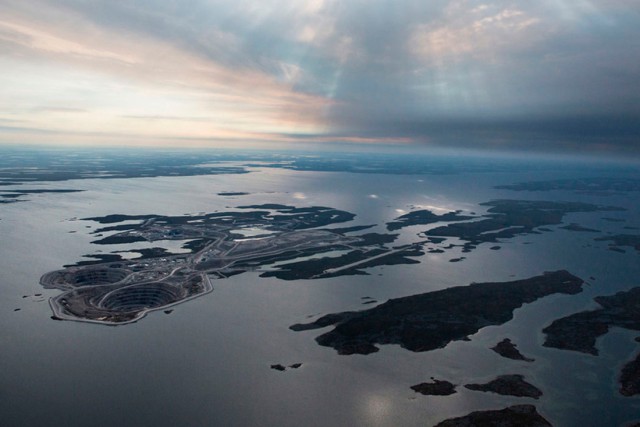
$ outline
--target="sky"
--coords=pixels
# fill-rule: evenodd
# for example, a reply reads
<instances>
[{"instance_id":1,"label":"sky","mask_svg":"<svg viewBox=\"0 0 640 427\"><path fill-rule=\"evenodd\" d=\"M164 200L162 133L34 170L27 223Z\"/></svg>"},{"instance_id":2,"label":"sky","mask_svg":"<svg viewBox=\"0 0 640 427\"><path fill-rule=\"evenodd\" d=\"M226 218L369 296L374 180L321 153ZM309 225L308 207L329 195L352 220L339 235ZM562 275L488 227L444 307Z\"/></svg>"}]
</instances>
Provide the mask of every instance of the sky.
<instances>
[{"instance_id":1,"label":"sky","mask_svg":"<svg viewBox=\"0 0 640 427\"><path fill-rule=\"evenodd\" d=\"M640 0L538 0L534 1L314 0L1 0L0 5L0 144L48 144L237 147L275 146L294 147L309 144L340 144L522 150L605 153L640 156Z\"/></svg>"}]
</instances>

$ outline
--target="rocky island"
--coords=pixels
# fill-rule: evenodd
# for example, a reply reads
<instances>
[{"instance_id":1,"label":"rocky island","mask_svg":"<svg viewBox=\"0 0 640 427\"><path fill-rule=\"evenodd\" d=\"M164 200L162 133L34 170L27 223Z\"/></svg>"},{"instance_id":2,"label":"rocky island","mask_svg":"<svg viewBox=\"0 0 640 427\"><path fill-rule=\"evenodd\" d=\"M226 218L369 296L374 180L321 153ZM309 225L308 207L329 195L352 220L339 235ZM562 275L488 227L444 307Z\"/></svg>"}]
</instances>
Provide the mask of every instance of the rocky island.
<instances>
[{"instance_id":1,"label":"rocky island","mask_svg":"<svg viewBox=\"0 0 640 427\"><path fill-rule=\"evenodd\" d=\"M636 331L640 331L640 286L627 291L617 293L611 296L600 296L593 299L603 308L590 311L586 311L574 314L554 321L542 331L547 335L543 346L580 352L597 355L599 350L595 346L597 338L607 333L611 327L619 327Z\"/></svg>"},{"instance_id":2,"label":"rocky island","mask_svg":"<svg viewBox=\"0 0 640 427\"><path fill-rule=\"evenodd\" d=\"M292 325L290 329L300 331L323 328L335 324L334 329L315 338L319 345L335 348L342 355L374 353L379 350L376 344L398 344L404 348L415 352L428 351L444 347L452 341L466 339L470 335L487 326L503 324L512 319L514 310L525 304L555 293L578 294L584 281L566 271L561 270L526 279L508 282L478 283L394 299L367 310L328 314L310 323Z\"/></svg>"},{"instance_id":3,"label":"rocky island","mask_svg":"<svg viewBox=\"0 0 640 427\"><path fill-rule=\"evenodd\" d=\"M638 354L635 359L625 364L621 372L619 380L620 384L620 393L624 396L634 396L640 394L640 354Z\"/></svg>"},{"instance_id":4,"label":"rocky island","mask_svg":"<svg viewBox=\"0 0 640 427\"><path fill-rule=\"evenodd\" d=\"M434 427L465 427L484 426L488 427L492 426L503 427L551 427L552 425L543 417L539 414L534 405L516 405L500 410L476 411L465 416L451 419L439 423Z\"/></svg>"},{"instance_id":5,"label":"rocky island","mask_svg":"<svg viewBox=\"0 0 640 427\"><path fill-rule=\"evenodd\" d=\"M529 397L537 399L543 394L538 388L524 380L522 375L513 374L511 375L502 375L491 381L485 384L467 384L464 387L470 390L486 392L491 392L502 395L506 395L520 397Z\"/></svg>"},{"instance_id":6,"label":"rocky island","mask_svg":"<svg viewBox=\"0 0 640 427\"><path fill-rule=\"evenodd\" d=\"M543 346L580 352L594 355L598 355L596 344L597 338L607 333L611 327L619 327L640 332L640 286L625 292L620 292L611 296L601 296L593 299L603 308L595 310L581 312L556 320L542 331L547 335ZM623 368L619 378L620 384L620 393L625 396L640 395L640 354L634 360L627 363Z\"/></svg>"},{"instance_id":7,"label":"rocky island","mask_svg":"<svg viewBox=\"0 0 640 427\"><path fill-rule=\"evenodd\" d=\"M479 220L464 222L456 222L429 230L424 234L428 236L445 237L456 237L467 242L466 247L471 248L478 244L486 242L495 242L499 239L512 238L518 235L539 234L547 226L561 224L564 216L570 213L604 211L619 211L624 209L614 207L575 202L535 201L505 199L481 203L481 206L490 206L486 214ZM569 228L575 230L580 225L574 224Z\"/></svg>"},{"instance_id":8,"label":"rocky island","mask_svg":"<svg viewBox=\"0 0 640 427\"><path fill-rule=\"evenodd\" d=\"M456 386L452 383L448 381L442 380L438 380L432 377L432 382L424 382L410 387L417 393L425 395L430 395L445 396L457 393L456 392Z\"/></svg>"},{"instance_id":9,"label":"rocky island","mask_svg":"<svg viewBox=\"0 0 640 427\"><path fill-rule=\"evenodd\" d=\"M440 222L450 222L468 220L474 218L471 216L460 215L461 211L449 212L441 215L437 215L428 210L416 210L403 215L397 218L393 221L386 224L389 231L394 231L408 226L417 225L425 225Z\"/></svg>"},{"instance_id":10,"label":"rocky island","mask_svg":"<svg viewBox=\"0 0 640 427\"><path fill-rule=\"evenodd\" d=\"M529 362L533 362L534 359L526 357L520 353L516 345L512 343L510 339L506 338L500 342L493 347L491 349L503 357L515 360L520 360Z\"/></svg>"}]
</instances>

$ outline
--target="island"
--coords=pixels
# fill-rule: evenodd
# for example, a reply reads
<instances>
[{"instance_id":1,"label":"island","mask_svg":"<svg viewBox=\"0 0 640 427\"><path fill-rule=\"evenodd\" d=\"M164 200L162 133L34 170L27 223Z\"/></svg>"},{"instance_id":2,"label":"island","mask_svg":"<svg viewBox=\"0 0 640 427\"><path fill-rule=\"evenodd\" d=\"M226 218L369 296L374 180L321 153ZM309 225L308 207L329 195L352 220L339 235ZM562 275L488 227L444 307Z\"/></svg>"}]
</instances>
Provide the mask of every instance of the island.
<instances>
[{"instance_id":1,"label":"island","mask_svg":"<svg viewBox=\"0 0 640 427\"><path fill-rule=\"evenodd\" d=\"M26 201L22 198L31 194L44 194L51 193L55 194L72 193L81 192L85 190L67 189L21 189L19 190L0 190L0 203L13 203L22 201Z\"/></svg>"},{"instance_id":2,"label":"island","mask_svg":"<svg viewBox=\"0 0 640 427\"><path fill-rule=\"evenodd\" d=\"M302 365L303 364L298 362L291 365L287 366L284 365L279 363L270 365L270 368L282 372L288 369L299 369Z\"/></svg>"},{"instance_id":3,"label":"island","mask_svg":"<svg viewBox=\"0 0 640 427\"><path fill-rule=\"evenodd\" d=\"M599 296L593 299L603 308L580 312L554 321L542 330L546 335L544 346L553 348L576 351L594 355L599 355L596 346L596 339L608 332L611 327L618 327L636 331L640 331L640 287L636 287L626 291L620 292L610 296Z\"/></svg>"},{"instance_id":4,"label":"island","mask_svg":"<svg viewBox=\"0 0 640 427\"><path fill-rule=\"evenodd\" d=\"M594 240L599 241L610 241L609 249L614 250L620 250L620 247L631 247L640 253L640 235L623 234L614 235L601 237Z\"/></svg>"},{"instance_id":5,"label":"island","mask_svg":"<svg viewBox=\"0 0 640 427\"><path fill-rule=\"evenodd\" d=\"M121 250L89 255L94 260L81 262L43 275L40 281L44 287L62 290L61 294L49 300L55 319L75 320L114 325L135 322L153 310L162 310L212 291L212 281L251 271L285 279L334 277L345 274L365 274L360 270L376 265L419 262L408 257L421 256L420 244L389 247L397 235L371 233L347 236L346 232L360 231L368 226L333 229L326 227L353 220L354 214L322 206L300 207L276 204L239 206L235 211L179 216L115 214L83 219L105 225L92 232L98 239L91 242L97 245L116 245L173 240L184 241L182 253L172 253L161 247ZM317 255L332 252L348 254L343 256L321 257ZM140 256L121 258L121 253L134 253Z\"/></svg>"},{"instance_id":6,"label":"island","mask_svg":"<svg viewBox=\"0 0 640 427\"><path fill-rule=\"evenodd\" d=\"M335 257L324 257L289 263L275 270L262 273L260 277L274 277L284 280L317 279L349 275L368 275L363 269L383 265L416 264L420 262L411 257L419 257L424 254L420 243L410 244L390 249L380 246L375 246L371 249L363 249L360 244L381 245L386 239L379 239L381 235L377 234L371 239L372 234L358 236L364 240L351 245L351 252Z\"/></svg>"},{"instance_id":7,"label":"island","mask_svg":"<svg viewBox=\"0 0 640 427\"><path fill-rule=\"evenodd\" d=\"M625 209L611 206L604 206L578 202L535 201L502 199L481 203L480 206L489 206L487 213L478 220L463 222L457 222L428 230L425 234L429 236L440 237L456 237L466 242L465 247L472 249L478 244L488 242L496 242L500 239L512 238L519 235L538 234L542 231L546 231L545 226L561 224L564 216L570 213L605 211L620 211ZM575 224L568 228L575 231L579 225ZM581 227L580 231L584 231Z\"/></svg>"},{"instance_id":8,"label":"island","mask_svg":"<svg viewBox=\"0 0 640 427\"><path fill-rule=\"evenodd\" d=\"M597 338L607 333L611 327L618 327L640 332L640 287L636 287L628 291L619 292L611 296L600 296L593 299L603 308L581 312L556 320L542 330L546 335L544 346L548 347L575 351L598 356L596 345ZM627 363L622 369L620 376L620 393L625 396L630 396L640 394L640 354L634 360Z\"/></svg>"},{"instance_id":9,"label":"island","mask_svg":"<svg viewBox=\"0 0 640 427\"><path fill-rule=\"evenodd\" d=\"M491 392L502 395L506 395L520 397L529 397L537 399L543 394L538 388L524 380L523 375L513 374L509 375L502 375L491 381L485 384L468 384L463 387L474 391Z\"/></svg>"},{"instance_id":10,"label":"island","mask_svg":"<svg viewBox=\"0 0 640 427\"><path fill-rule=\"evenodd\" d=\"M620 388L619 392L624 396L631 396L640 395L640 354L638 354L635 359L627 363L622 369L619 380L620 384Z\"/></svg>"},{"instance_id":11,"label":"island","mask_svg":"<svg viewBox=\"0 0 640 427\"><path fill-rule=\"evenodd\" d=\"M477 283L394 299L367 310L328 314L310 323L293 325L289 328L294 331L317 329L335 325L334 329L317 337L318 344L334 348L340 355L369 354L380 350L375 344L397 344L410 351L419 352L442 348L452 341L463 340L486 326L503 324L512 319L514 310L525 304L552 294L576 294L582 291L583 280L564 270L560 270L525 279L507 282Z\"/></svg>"},{"instance_id":12,"label":"island","mask_svg":"<svg viewBox=\"0 0 640 427\"><path fill-rule=\"evenodd\" d=\"M575 223L572 223L565 226L559 227L560 229L569 230L567 231L586 232L597 233L602 232L599 230L586 227L585 227Z\"/></svg>"},{"instance_id":13,"label":"island","mask_svg":"<svg viewBox=\"0 0 640 427\"><path fill-rule=\"evenodd\" d=\"M439 423L434 427L465 427L480 426L519 427L552 427L551 423L539 414L534 405L515 405L501 410L476 411L462 417L454 418Z\"/></svg>"},{"instance_id":14,"label":"island","mask_svg":"<svg viewBox=\"0 0 640 427\"><path fill-rule=\"evenodd\" d=\"M506 338L500 342L493 347L491 349L501 356L507 358L514 360L518 360L530 362L534 362L534 359L526 357L520 353L515 344L513 344L509 338Z\"/></svg>"},{"instance_id":15,"label":"island","mask_svg":"<svg viewBox=\"0 0 640 427\"><path fill-rule=\"evenodd\" d=\"M474 218L471 216L460 215L461 211L460 210L440 215L437 215L430 211L422 209L423 210L418 210L407 213L386 224L389 231L394 231L406 227L414 225L423 225L441 222L450 222L468 220Z\"/></svg>"},{"instance_id":16,"label":"island","mask_svg":"<svg viewBox=\"0 0 640 427\"><path fill-rule=\"evenodd\" d=\"M442 380L438 380L432 377L432 382L425 382L409 387L414 391L421 394L426 395L447 396L456 393L455 385L448 381Z\"/></svg>"}]
</instances>

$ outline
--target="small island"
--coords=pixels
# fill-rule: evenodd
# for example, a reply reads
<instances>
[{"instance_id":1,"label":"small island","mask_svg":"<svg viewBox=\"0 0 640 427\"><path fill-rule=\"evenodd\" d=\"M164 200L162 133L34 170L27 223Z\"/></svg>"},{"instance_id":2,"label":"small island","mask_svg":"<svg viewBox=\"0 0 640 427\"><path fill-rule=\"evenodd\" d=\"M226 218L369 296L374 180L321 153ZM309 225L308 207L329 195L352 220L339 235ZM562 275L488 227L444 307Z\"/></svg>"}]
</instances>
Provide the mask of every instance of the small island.
<instances>
[{"instance_id":1,"label":"small island","mask_svg":"<svg viewBox=\"0 0 640 427\"><path fill-rule=\"evenodd\" d=\"M586 232L597 233L602 232L599 230L586 227L585 227L575 223L572 223L565 226L559 227L561 229L578 232Z\"/></svg>"},{"instance_id":2,"label":"small island","mask_svg":"<svg viewBox=\"0 0 640 427\"><path fill-rule=\"evenodd\" d=\"M516 345L512 343L510 339L506 338L500 342L493 347L491 349L501 356L507 358L514 360L518 360L530 362L534 362L534 359L526 357L520 353Z\"/></svg>"},{"instance_id":3,"label":"small island","mask_svg":"<svg viewBox=\"0 0 640 427\"><path fill-rule=\"evenodd\" d=\"M0 190L0 203L13 203L22 201L26 201L22 198L31 194L45 194L49 193L58 194L71 193L82 192L86 190L68 189L21 189L19 190Z\"/></svg>"},{"instance_id":4,"label":"small island","mask_svg":"<svg viewBox=\"0 0 640 427\"><path fill-rule=\"evenodd\" d=\"M243 196L251 194L247 192L237 192L229 191L227 192L220 192L216 194L219 196L229 196L227 197L236 196Z\"/></svg>"},{"instance_id":5,"label":"small island","mask_svg":"<svg viewBox=\"0 0 640 427\"><path fill-rule=\"evenodd\" d=\"M640 235L624 234L619 234L617 235L607 236L594 239L597 241L610 241L609 248L612 250L620 250L620 247L631 247L640 253Z\"/></svg>"},{"instance_id":6,"label":"small island","mask_svg":"<svg viewBox=\"0 0 640 427\"><path fill-rule=\"evenodd\" d=\"M502 375L491 381L485 384L468 384L463 387L473 391L490 392L502 395L506 395L520 397L529 397L537 399L542 395L542 391L533 385L524 380L523 375L514 374L510 375Z\"/></svg>"},{"instance_id":7,"label":"small island","mask_svg":"<svg viewBox=\"0 0 640 427\"><path fill-rule=\"evenodd\" d=\"M455 385L448 381L442 380L438 380L432 377L432 382L424 382L410 387L417 393L425 395L447 396L456 393Z\"/></svg>"}]
</instances>

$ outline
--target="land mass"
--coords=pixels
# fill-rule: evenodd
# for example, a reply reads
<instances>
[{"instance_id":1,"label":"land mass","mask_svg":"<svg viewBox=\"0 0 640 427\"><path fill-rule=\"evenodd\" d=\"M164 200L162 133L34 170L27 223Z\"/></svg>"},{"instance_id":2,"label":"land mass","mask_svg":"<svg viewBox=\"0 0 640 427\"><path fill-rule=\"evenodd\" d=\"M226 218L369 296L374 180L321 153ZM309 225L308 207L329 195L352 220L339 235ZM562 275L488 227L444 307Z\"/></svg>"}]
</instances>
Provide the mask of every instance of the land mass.
<instances>
[{"instance_id":1,"label":"land mass","mask_svg":"<svg viewBox=\"0 0 640 427\"><path fill-rule=\"evenodd\" d=\"M559 228L570 231L583 232L590 232L595 233L602 232L599 230L586 227L585 227L575 223L570 224Z\"/></svg>"},{"instance_id":2,"label":"land mass","mask_svg":"<svg viewBox=\"0 0 640 427\"><path fill-rule=\"evenodd\" d=\"M491 381L485 384L468 384L464 387L470 390L496 393L502 395L506 395L520 397L529 397L537 399L543 394L538 388L524 380L524 376L515 374L516 375L502 375Z\"/></svg>"},{"instance_id":3,"label":"land mass","mask_svg":"<svg viewBox=\"0 0 640 427\"><path fill-rule=\"evenodd\" d=\"M611 296L601 296L593 299L603 308L595 310L581 312L556 320L542 331L546 334L546 339L543 345L547 347L576 351L594 355L598 355L596 344L597 338L607 333L611 327L619 327L640 332L640 286L625 292L620 292ZM620 375L620 393L625 396L630 396L640 394L640 354L634 360L629 362L624 366Z\"/></svg>"},{"instance_id":4,"label":"land mass","mask_svg":"<svg viewBox=\"0 0 640 427\"><path fill-rule=\"evenodd\" d=\"M499 239L512 238L517 235L538 234L543 231L545 226L561 224L564 216L570 213L604 211L619 211L623 208L596 205L578 202L535 201L517 200L494 200L480 205L490 207L483 219L466 222L458 222L444 226L434 228L426 232L426 236L447 237L455 237L468 242L465 246L472 248L478 244L486 242L495 242Z\"/></svg>"},{"instance_id":5,"label":"land mass","mask_svg":"<svg viewBox=\"0 0 640 427\"><path fill-rule=\"evenodd\" d=\"M526 357L520 353L516 345L512 343L510 339L506 338L500 342L493 347L491 349L503 357L508 358L514 360L520 360L529 362L533 362L534 359Z\"/></svg>"},{"instance_id":6,"label":"land mass","mask_svg":"<svg viewBox=\"0 0 640 427\"><path fill-rule=\"evenodd\" d=\"M24 201L23 197L31 194L62 193L70 193L81 192L85 190L67 189L21 189L19 190L0 190L0 203L11 203L15 202Z\"/></svg>"},{"instance_id":7,"label":"land mass","mask_svg":"<svg viewBox=\"0 0 640 427\"><path fill-rule=\"evenodd\" d=\"M339 354L369 354L380 350L374 344L397 344L406 349L417 352L428 351L444 347L452 341L463 340L486 326L502 324L512 319L514 310L525 304L555 293L578 294L584 281L566 271L561 270L526 279L508 282L479 283L394 299L367 310L338 313L326 315L311 323L294 325L289 328L295 331L302 331L335 325L334 329L317 337L316 340L320 345L335 348Z\"/></svg>"},{"instance_id":8,"label":"land mass","mask_svg":"<svg viewBox=\"0 0 640 427\"><path fill-rule=\"evenodd\" d=\"M565 179L541 181L534 181L508 185L502 185L493 187L499 189L505 189L517 191L546 191L559 190L572 191L585 194L595 194L600 195L604 193L616 193L634 191L640 191L640 180L636 179L625 178L593 177L592 178L570 179Z\"/></svg>"},{"instance_id":9,"label":"land mass","mask_svg":"<svg viewBox=\"0 0 640 427\"><path fill-rule=\"evenodd\" d=\"M42 149L34 150L23 150L4 150L0 156L0 182L18 185L39 182L62 181L84 179L106 179L172 176L191 176L221 174L237 174L250 173L245 167L228 165L224 160L230 160L232 156L222 159L218 156L196 156L175 152L161 152L138 150L134 153L117 153L113 151L89 150L64 150L48 151L44 156ZM212 163L202 164L208 160Z\"/></svg>"},{"instance_id":10,"label":"land mass","mask_svg":"<svg viewBox=\"0 0 640 427\"><path fill-rule=\"evenodd\" d=\"M359 231L369 226L332 229L323 227L352 220L355 214L326 207L298 207L276 204L241 206L235 211L179 216L143 215L130 216L117 214L87 219L106 225L92 232L100 239L92 243L103 245L171 240L184 241L182 253L174 254L161 247L121 250L106 254L86 255L94 260L80 262L65 269L45 274L41 279L42 286L65 291L50 301L56 319L79 320L109 324L122 324L136 321L151 311L163 309L211 291L213 279L222 279L249 271L259 271L265 276L273 276L285 279L332 277L348 274L366 274L361 270L373 266L420 262L410 258L424 254L420 244L387 247L397 236L393 234L369 233L350 237L339 231ZM124 259L119 256L123 252L140 254L138 258ZM320 257L321 253L347 251L345 255Z\"/></svg>"},{"instance_id":11,"label":"land mass","mask_svg":"<svg viewBox=\"0 0 640 427\"><path fill-rule=\"evenodd\" d=\"M598 355L598 350L596 346L596 339L608 332L611 327L619 327L636 331L640 331L640 286L627 291L620 292L610 296L600 296L593 299L603 308L580 312L554 321L542 331L547 335L543 346L581 352L589 354Z\"/></svg>"},{"instance_id":12,"label":"land mass","mask_svg":"<svg viewBox=\"0 0 640 427\"><path fill-rule=\"evenodd\" d=\"M362 249L358 248L338 257L324 257L289 263L281 266L276 270L263 273L259 277L276 277L283 280L291 280L325 278L347 275L368 275L363 269L383 265L416 264L420 262L410 257L418 257L424 254L419 244L414 244L392 249L378 247Z\"/></svg>"},{"instance_id":13,"label":"land mass","mask_svg":"<svg viewBox=\"0 0 640 427\"><path fill-rule=\"evenodd\" d=\"M475 411L465 416L451 419L439 423L434 427L463 427L484 426L489 427L493 426L498 427L551 427L550 422L540 415L534 405L516 405L500 410Z\"/></svg>"},{"instance_id":14,"label":"land mass","mask_svg":"<svg viewBox=\"0 0 640 427\"><path fill-rule=\"evenodd\" d=\"M455 385L448 381L442 380L438 380L432 377L432 382L424 382L410 387L417 393L425 395L430 395L445 396L457 393L456 392Z\"/></svg>"},{"instance_id":15,"label":"land mass","mask_svg":"<svg viewBox=\"0 0 640 427\"><path fill-rule=\"evenodd\" d=\"M441 215L437 215L428 210L417 210L405 214L386 224L389 231L394 231L408 226L417 225L423 225L440 222L450 222L467 220L474 217L468 216L460 215L461 211L448 212L448 213Z\"/></svg>"},{"instance_id":16,"label":"land mass","mask_svg":"<svg viewBox=\"0 0 640 427\"><path fill-rule=\"evenodd\" d=\"M628 362L622 369L619 380L620 384L620 394L627 396L634 396L640 394L640 354L638 354L634 360Z\"/></svg>"},{"instance_id":17,"label":"land mass","mask_svg":"<svg viewBox=\"0 0 640 427\"><path fill-rule=\"evenodd\" d=\"M597 241L611 241L609 248L613 250L620 249L621 246L626 247L631 247L640 253L640 235L618 234L619 235L607 236L594 239Z\"/></svg>"}]
</instances>

